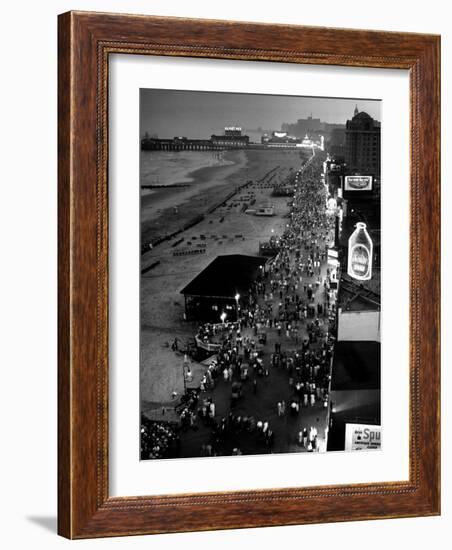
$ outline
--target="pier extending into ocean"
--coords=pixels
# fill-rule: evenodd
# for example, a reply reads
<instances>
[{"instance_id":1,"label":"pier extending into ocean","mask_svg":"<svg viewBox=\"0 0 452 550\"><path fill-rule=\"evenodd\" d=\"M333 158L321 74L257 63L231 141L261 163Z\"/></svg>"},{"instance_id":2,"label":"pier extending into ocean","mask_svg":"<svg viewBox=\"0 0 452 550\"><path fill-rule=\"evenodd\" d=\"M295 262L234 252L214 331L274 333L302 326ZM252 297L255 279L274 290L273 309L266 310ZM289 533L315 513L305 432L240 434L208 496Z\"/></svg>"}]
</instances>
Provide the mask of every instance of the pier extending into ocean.
<instances>
[{"instance_id":1,"label":"pier extending into ocean","mask_svg":"<svg viewBox=\"0 0 452 550\"><path fill-rule=\"evenodd\" d=\"M270 150L279 149L312 149L312 145L304 146L297 142L279 143L267 142L263 143L251 142L247 140L242 140L238 139L238 141L221 139L224 136L216 137L214 136L210 139L192 139L184 137L166 138L143 138L141 141L141 151L183 151L187 150L196 151L218 151L234 149L266 149Z\"/></svg>"}]
</instances>

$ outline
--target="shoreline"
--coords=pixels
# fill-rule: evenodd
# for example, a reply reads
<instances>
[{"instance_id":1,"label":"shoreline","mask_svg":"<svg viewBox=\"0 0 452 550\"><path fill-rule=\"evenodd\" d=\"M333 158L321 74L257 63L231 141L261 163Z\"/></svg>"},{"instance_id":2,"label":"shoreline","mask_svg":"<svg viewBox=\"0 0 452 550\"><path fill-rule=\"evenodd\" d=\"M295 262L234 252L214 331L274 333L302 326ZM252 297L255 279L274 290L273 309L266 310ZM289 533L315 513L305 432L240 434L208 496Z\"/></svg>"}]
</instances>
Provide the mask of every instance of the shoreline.
<instances>
[{"instance_id":1,"label":"shoreline","mask_svg":"<svg viewBox=\"0 0 452 550\"><path fill-rule=\"evenodd\" d=\"M211 207L220 200L222 195L226 198L233 186L237 186L244 183L242 173L249 164L249 159L243 150L237 151L227 151L225 157L232 160L227 164L200 167L187 173L187 177L193 178L193 182L183 187L184 182L180 182L177 187L173 185L162 188L151 188L149 193L141 194L141 209L142 241L149 241L175 231L197 215L208 212ZM174 214L174 207L178 207L178 213Z\"/></svg>"},{"instance_id":2,"label":"shoreline","mask_svg":"<svg viewBox=\"0 0 452 550\"><path fill-rule=\"evenodd\" d=\"M169 184L147 184L141 185L141 189L163 189L179 187L189 187L189 183L173 183Z\"/></svg>"},{"instance_id":3,"label":"shoreline","mask_svg":"<svg viewBox=\"0 0 452 550\"><path fill-rule=\"evenodd\" d=\"M236 157L239 156L244 158L235 159L230 161L227 163L200 167L187 173L187 177L190 177L194 183L204 183L208 180L210 175L214 176L216 171L218 171L224 168L231 168L235 167L239 169L246 166L248 163L248 159L244 150L237 150L235 151L225 151L225 156L227 155Z\"/></svg>"},{"instance_id":4,"label":"shoreline","mask_svg":"<svg viewBox=\"0 0 452 550\"><path fill-rule=\"evenodd\" d=\"M152 152L150 151L141 152L140 163L140 185L143 187L154 186L169 187L173 185L186 184L192 184L195 180L192 174L202 168L209 168L227 166L235 163L226 157L229 151L223 151L214 156L212 152L186 151L177 152L165 151ZM156 168L160 165L160 169Z\"/></svg>"}]
</instances>

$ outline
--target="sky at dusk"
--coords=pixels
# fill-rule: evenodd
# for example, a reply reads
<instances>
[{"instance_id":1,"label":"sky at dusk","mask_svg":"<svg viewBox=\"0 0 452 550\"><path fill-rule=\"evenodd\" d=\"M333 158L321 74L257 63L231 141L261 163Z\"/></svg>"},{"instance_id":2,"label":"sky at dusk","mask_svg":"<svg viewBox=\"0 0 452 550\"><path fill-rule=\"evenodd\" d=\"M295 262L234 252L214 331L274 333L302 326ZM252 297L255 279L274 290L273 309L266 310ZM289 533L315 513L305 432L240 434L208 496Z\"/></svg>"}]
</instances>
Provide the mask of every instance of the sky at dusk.
<instances>
[{"instance_id":1,"label":"sky at dusk","mask_svg":"<svg viewBox=\"0 0 452 550\"><path fill-rule=\"evenodd\" d=\"M365 111L372 117L380 121L380 100L282 96L253 94L145 89L140 89L141 133L157 134L159 138L171 138L175 136L183 136L191 138L209 138L211 134L223 132L225 126L239 126L245 129L279 130L284 122L294 123L298 118L306 118L312 114L312 118L320 118L322 122L339 123L345 124L346 120L352 118L356 104L360 111Z\"/></svg>"}]
</instances>

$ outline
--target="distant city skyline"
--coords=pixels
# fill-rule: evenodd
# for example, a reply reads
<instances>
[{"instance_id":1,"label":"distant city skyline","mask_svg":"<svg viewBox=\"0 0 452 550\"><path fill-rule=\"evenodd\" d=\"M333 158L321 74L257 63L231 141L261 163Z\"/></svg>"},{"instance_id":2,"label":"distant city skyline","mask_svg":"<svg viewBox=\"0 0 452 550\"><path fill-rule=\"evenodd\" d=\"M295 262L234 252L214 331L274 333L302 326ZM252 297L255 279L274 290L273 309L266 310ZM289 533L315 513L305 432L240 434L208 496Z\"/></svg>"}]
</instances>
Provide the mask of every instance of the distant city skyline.
<instances>
[{"instance_id":1,"label":"distant city skyline","mask_svg":"<svg viewBox=\"0 0 452 550\"><path fill-rule=\"evenodd\" d=\"M246 129L280 130L283 123L294 123L299 119L304 119L311 116L327 123L344 124L352 118L356 104L359 111L365 111L373 118L380 121L381 115L381 100L351 98L333 98L234 93L149 89L140 89L140 134L155 134L162 138L171 138L175 136L184 136L196 139L207 138L216 133L222 133L225 126L239 126Z\"/></svg>"}]
</instances>

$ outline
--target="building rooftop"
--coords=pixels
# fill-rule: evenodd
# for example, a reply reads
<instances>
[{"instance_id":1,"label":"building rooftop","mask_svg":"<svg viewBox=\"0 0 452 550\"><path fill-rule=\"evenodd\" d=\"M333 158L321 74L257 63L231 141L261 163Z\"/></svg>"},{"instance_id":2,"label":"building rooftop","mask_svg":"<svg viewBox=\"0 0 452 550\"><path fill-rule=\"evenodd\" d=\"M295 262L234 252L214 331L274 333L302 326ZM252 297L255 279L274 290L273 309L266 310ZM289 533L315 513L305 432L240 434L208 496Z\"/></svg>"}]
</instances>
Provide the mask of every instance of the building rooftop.
<instances>
[{"instance_id":1,"label":"building rooftop","mask_svg":"<svg viewBox=\"0 0 452 550\"><path fill-rule=\"evenodd\" d=\"M352 118L359 119L371 119L370 115L364 111L362 111L358 113Z\"/></svg>"},{"instance_id":2,"label":"building rooftop","mask_svg":"<svg viewBox=\"0 0 452 550\"><path fill-rule=\"evenodd\" d=\"M260 267L265 265L267 258L260 256L251 256L235 254L218 256L186 286L181 290L181 294L196 296L205 296L229 298L233 298L237 293L242 294L247 293L250 286L254 281L259 273Z\"/></svg>"},{"instance_id":3,"label":"building rooftop","mask_svg":"<svg viewBox=\"0 0 452 550\"><path fill-rule=\"evenodd\" d=\"M372 279L368 281L357 281L353 279L345 272L342 273L339 286L338 303L338 307L348 311L373 311L380 310L381 306L380 283L380 269L374 268L372 272Z\"/></svg>"}]
</instances>

